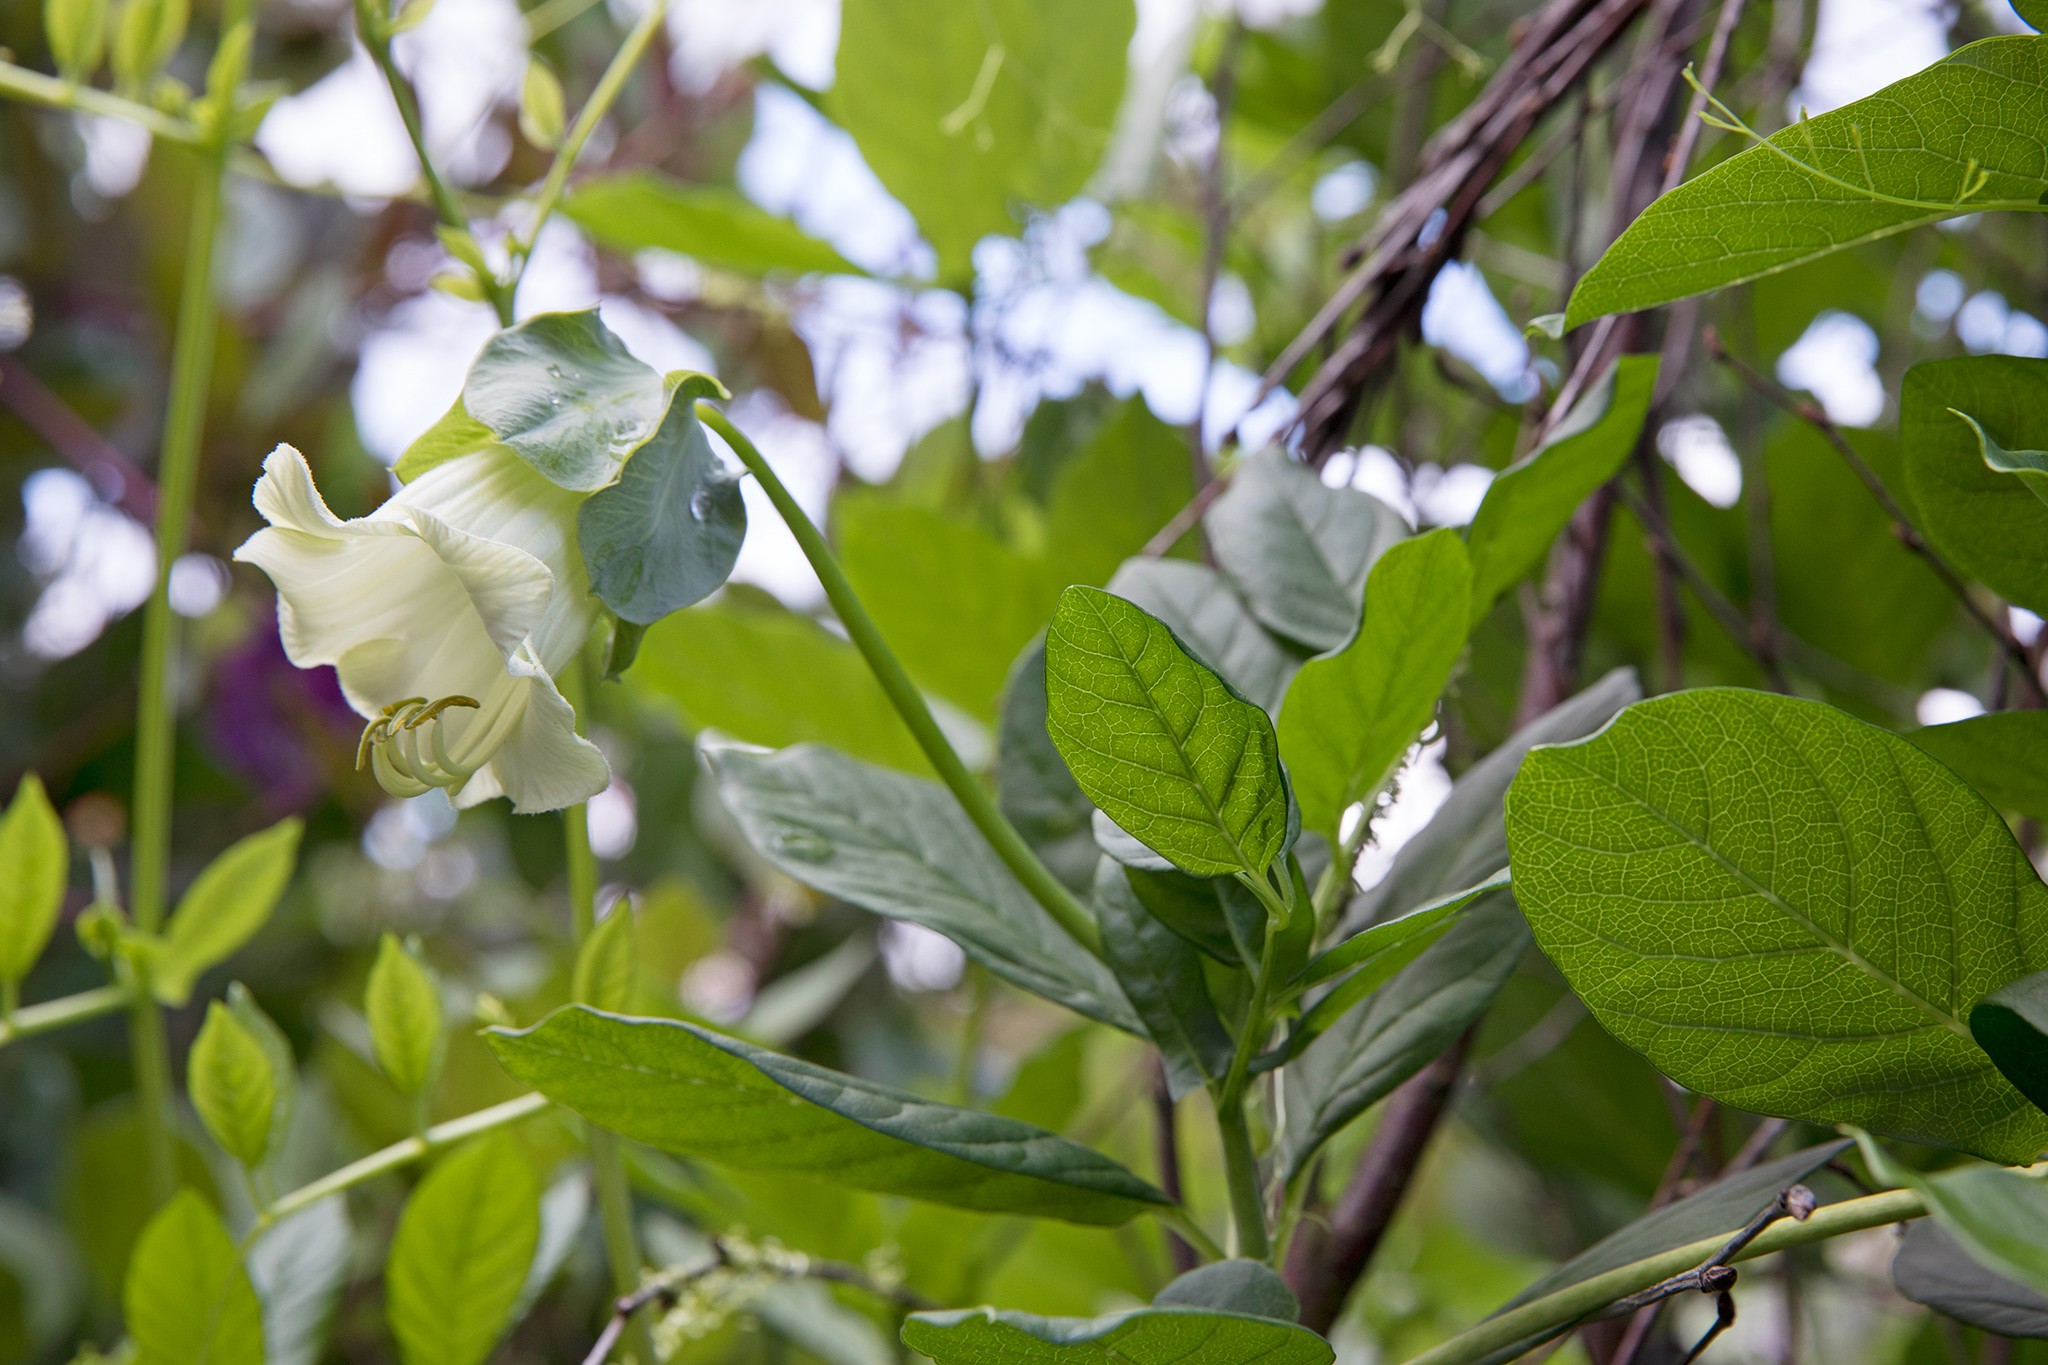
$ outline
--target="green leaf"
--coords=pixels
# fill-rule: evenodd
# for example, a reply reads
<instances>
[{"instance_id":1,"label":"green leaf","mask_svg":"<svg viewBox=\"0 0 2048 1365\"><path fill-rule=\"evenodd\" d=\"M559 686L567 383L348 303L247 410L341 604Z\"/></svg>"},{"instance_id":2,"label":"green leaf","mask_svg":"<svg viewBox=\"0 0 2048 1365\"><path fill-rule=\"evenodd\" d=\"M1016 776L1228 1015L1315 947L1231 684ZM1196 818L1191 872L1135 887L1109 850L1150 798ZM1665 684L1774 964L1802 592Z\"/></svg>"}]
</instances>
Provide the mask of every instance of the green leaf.
<instances>
[{"instance_id":1,"label":"green leaf","mask_svg":"<svg viewBox=\"0 0 2048 1365\"><path fill-rule=\"evenodd\" d=\"M1162 1288L1153 1300L1154 1306L1213 1310L1295 1323L1301 1310L1294 1292L1274 1269L1259 1261L1235 1258L1202 1265L1181 1275Z\"/></svg>"},{"instance_id":2,"label":"green leaf","mask_svg":"<svg viewBox=\"0 0 2048 1365\"><path fill-rule=\"evenodd\" d=\"M209 1134L231 1156L251 1170L263 1162L273 1139L272 1123L277 1092L268 1052L225 1002L213 1001L210 1005L188 1061L187 1085L191 1100Z\"/></svg>"},{"instance_id":3,"label":"green leaf","mask_svg":"<svg viewBox=\"0 0 2048 1365\"><path fill-rule=\"evenodd\" d=\"M430 972L396 936L388 931L382 936L366 989L365 1008L374 1053L381 1069L394 1086L409 1097L423 1094L439 1068L443 1045L443 1013L439 989Z\"/></svg>"},{"instance_id":4,"label":"green leaf","mask_svg":"<svg viewBox=\"0 0 2048 1365\"><path fill-rule=\"evenodd\" d=\"M1099 852L1092 831L1093 805L1075 782L1048 733L1044 643L1036 641L1018 658L1004 694L997 733L997 783L999 808L1044 862L1071 889L1084 892L1092 883Z\"/></svg>"},{"instance_id":5,"label":"green leaf","mask_svg":"<svg viewBox=\"0 0 2048 1365\"><path fill-rule=\"evenodd\" d=\"M1101 929L1105 958L1165 1062L1171 1096L1175 1100L1226 1074L1235 1048L1211 1001L1198 949L1151 915L1133 890L1123 866L1105 855L1099 859L1092 901Z\"/></svg>"},{"instance_id":6,"label":"green leaf","mask_svg":"<svg viewBox=\"0 0 2048 1365\"><path fill-rule=\"evenodd\" d=\"M1987 466L1980 437L2006 449L2048 449L2048 360L1986 355L1925 362L1908 369L1900 395L1900 438L1904 456L1906 486L1920 530L1962 571L2016 603L2034 610L2048 610L2048 512L2021 480Z\"/></svg>"},{"instance_id":7,"label":"green leaf","mask_svg":"<svg viewBox=\"0 0 2048 1365\"><path fill-rule=\"evenodd\" d=\"M1268 914L1254 894L1231 877L1197 878L1175 870L1148 870L1126 865L1130 886L1152 916L1212 958L1228 966L1251 969L1258 963Z\"/></svg>"},{"instance_id":8,"label":"green leaf","mask_svg":"<svg viewBox=\"0 0 2048 1365\"><path fill-rule=\"evenodd\" d=\"M1238 586L1255 617L1266 627L1319 653L1342 646L1356 633L1369 570L1382 554L1409 534L1409 527L1394 510L1364 492L1325 487L1315 471L1275 447L1244 460L1225 491L1203 518L1216 564Z\"/></svg>"},{"instance_id":9,"label":"green leaf","mask_svg":"<svg viewBox=\"0 0 2048 1365\"><path fill-rule=\"evenodd\" d=\"M402 482L408 482L445 461L482 450L497 443L493 431L468 415L459 397L447 412L407 447L393 468L393 472Z\"/></svg>"},{"instance_id":10,"label":"green leaf","mask_svg":"<svg viewBox=\"0 0 2048 1365\"><path fill-rule=\"evenodd\" d=\"M564 95L559 80L543 61L530 55L523 78L518 121L523 136L538 149L551 152L560 145L566 122Z\"/></svg>"},{"instance_id":11,"label":"green leaf","mask_svg":"<svg viewBox=\"0 0 2048 1365\"><path fill-rule=\"evenodd\" d=\"M135 1344L139 1365L264 1365L264 1341L260 1306L234 1245L216 1213L199 1194L188 1188L181 1191L149 1221L138 1241L129 1266L123 1296L126 1325Z\"/></svg>"},{"instance_id":12,"label":"green leaf","mask_svg":"<svg viewBox=\"0 0 2048 1365\"><path fill-rule=\"evenodd\" d=\"M618 1012L631 1005L636 974L635 923L629 901L622 897L602 920L598 921L578 951L572 975L572 999L602 1010Z\"/></svg>"},{"instance_id":13,"label":"green leaf","mask_svg":"<svg viewBox=\"0 0 2048 1365\"><path fill-rule=\"evenodd\" d=\"M263 1051L267 1064L274 1098L269 1126L273 1148L280 1146L288 1132L297 1101L296 1059L289 1041L273 1020L264 1012L250 991L239 981L230 984L225 1000L235 1019Z\"/></svg>"},{"instance_id":14,"label":"green leaf","mask_svg":"<svg viewBox=\"0 0 2048 1365\"><path fill-rule=\"evenodd\" d=\"M2048 962L2048 892L1993 809L1944 767L1905 741L1816 702L1730 689L1701 689L1638 703L1591 740L1531 753L1507 800L1515 889L1541 946L1604 1026L1685 1087L1752 1111L1865 1126L1908 1139L2010 1160L2029 1160L2048 1140L2048 1118L2026 1103L1972 1040L1964 1018L1979 998Z\"/></svg>"},{"instance_id":15,"label":"green leaf","mask_svg":"<svg viewBox=\"0 0 2048 1365\"><path fill-rule=\"evenodd\" d=\"M902 1339L906 1346L942 1365L1127 1365L1130 1361L1170 1365L1329 1365L1335 1355L1329 1343L1305 1327L1263 1316L1182 1308L1134 1310L1093 1319L1039 1317L1029 1314L982 1308L912 1314L903 1322Z\"/></svg>"},{"instance_id":16,"label":"green leaf","mask_svg":"<svg viewBox=\"0 0 2048 1365\"><path fill-rule=\"evenodd\" d=\"M160 1001L173 1006L185 1004L200 973L229 957L263 926L291 879L303 825L294 817L234 843L202 870L182 897L153 956L152 988Z\"/></svg>"},{"instance_id":17,"label":"green leaf","mask_svg":"<svg viewBox=\"0 0 2048 1365\"><path fill-rule=\"evenodd\" d=\"M1339 653L1307 662L1288 690L1277 726L1281 748L1305 824L1337 848L1340 822L1348 806L1373 800L1397 772L1406 752L1434 716L1436 704L1465 645L1473 578L1465 546L1455 531L1444 529L1394 545L1374 564L1365 592L1364 618L1353 639Z\"/></svg>"},{"instance_id":18,"label":"green leaf","mask_svg":"<svg viewBox=\"0 0 2048 1365\"><path fill-rule=\"evenodd\" d=\"M2048 30L2048 0L2011 0L2013 10L2027 23L2037 31Z\"/></svg>"},{"instance_id":19,"label":"green leaf","mask_svg":"<svg viewBox=\"0 0 2048 1365\"><path fill-rule=\"evenodd\" d=\"M49 941L61 909L69 873L69 850L64 828L35 773L23 775L13 799L0 819L0 983L16 984L28 975Z\"/></svg>"},{"instance_id":20,"label":"green leaf","mask_svg":"<svg viewBox=\"0 0 2048 1365\"><path fill-rule=\"evenodd\" d=\"M1044 557L1057 584L1106 583L1126 557L1137 553L1193 498L1194 486L1185 433L1154 416L1143 400L1134 398L1121 404L1098 424L1061 464L1047 500Z\"/></svg>"},{"instance_id":21,"label":"green leaf","mask_svg":"<svg viewBox=\"0 0 2048 1365\"><path fill-rule=\"evenodd\" d=\"M971 6L920 0L849 0L844 10L829 110L850 134L884 186L907 207L937 252L941 284L960 288L972 280L970 251L982 236L1017 234L1016 204L1053 208L1078 195L1105 151L1123 91L1135 14L1130 0L990 0Z\"/></svg>"},{"instance_id":22,"label":"green leaf","mask_svg":"<svg viewBox=\"0 0 2048 1365\"><path fill-rule=\"evenodd\" d=\"M1925 1219L1908 1226L1891 1266L1892 1282L1903 1296L1988 1332L2007 1337L2048 1338L2048 1294L2036 1292L1983 1266L1939 1223Z\"/></svg>"},{"instance_id":23,"label":"green leaf","mask_svg":"<svg viewBox=\"0 0 2048 1365\"><path fill-rule=\"evenodd\" d=\"M262 1303L267 1365L317 1365L327 1334L327 1324L351 1268L351 1233L344 1196L325 1198L275 1223L258 1237L248 1252L247 1270Z\"/></svg>"},{"instance_id":24,"label":"green leaf","mask_svg":"<svg viewBox=\"0 0 2048 1365\"><path fill-rule=\"evenodd\" d=\"M2011 1084L2041 1109L2048 1110L2048 972L2040 972L2009 982L1988 994L1969 1011L1969 1023L1972 1036Z\"/></svg>"},{"instance_id":25,"label":"green leaf","mask_svg":"<svg viewBox=\"0 0 2048 1365\"><path fill-rule=\"evenodd\" d=\"M1576 402L1542 446L1501 473L1489 487L1467 535L1473 572L1472 621L1476 624L1508 588L1541 567L1550 546L1583 500L1620 471L1640 437L1655 389L1659 363L1657 356L1624 356Z\"/></svg>"},{"instance_id":26,"label":"green leaf","mask_svg":"<svg viewBox=\"0 0 2048 1365\"><path fill-rule=\"evenodd\" d=\"M2041 819L2048 818L2048 711L2002 711L1905 732L1902 736L1949 767L1999 809Z\"/></svg>"},{"instance_id":27,"label":"green leaf","mask_svg":"<svg viewBox=\"0 0 2048 1365\"><path fill-rule=\"evenodd\" d=\"M1126 600L1078 585L1063 594L1049 629L1046 647L1050 734L1084 793L1119 826L1186 872L1262 876L1292 840L1291 802L1271 722L1260 708L1237 694L1212 670L1188 655L1167 625Z\"/></svg>"},{"instance_id":28,"label":"green leaf","mask_svg":"<svg viewBox=\"0 0 2048 1365\"><path fill-rule=\"evenodd\" d=\"M982 1210L1112 1226L1171 1201L1121 1166L1091 1149L1014 1120L939 1103L783 1056L681 1021L622 1019L571 1005L524 1031L491 1030L489 1042L508 1072L585 1117L634 1141L744 1169L803 1172L849 1186Z\"/></svg>"},{"instance_id":29,"label":"green leaf","mask_svg":"<svg viewBox=\"0 0 2048 1365\"><path fill-rule=\"evenodd\" d=\"M649 170L595 177L582 183L563 203L563 212L609 249L621 252L661 249L687 256L707 266L751 277L821 273L855 275L866 274L834 249L782 217L769 213L729 186L687 183Z\"/></svg>"},{"instance_id":30,"label":"green leaf","mask_svg":"<svg viewBox=\"0 0 2048 1365\"><path fill-rule=\"evenodd\" d=\"M656 431L633 450L616 482L592 494L578 510L578 537L592 590L619 619L646 626L709 595L729 578L747 527L740 485L713 450L693 407L697 397L725 392L714 378L690 374L670 377L673 390L667 411Z\"/></svg>"},{"instance_id":31,"label":"green leaf","mask_svg":"<svg viewBox=\"0 0 2048 1365\"><path fill-rule=\"evenodd\" d=\"M438 1163L411 1194L400 1217L385 1270L386 1313L404 1365L482 1365L508 1327L540 1238L539 1188L531 1170L510 1140L500 1134L479 1140Z\"/></svg>"},{"instance_id":32,"label":"green leaf","mask_svg":"<svg viewBox=\"0 0 2048 1365\"><path fill-rule=\"evenodd\" d=\"M1984 463L1994 471L2015 476L2025 488L2044 503L2048 505L2048 453L2036 450L2008 451L1997 444L1974 418L1962 412L1951 410L1952 414L1967 424L1977 438Z\"/></svg>"},{"instance_id":33,"label":"green leaf","mask_svg":"<svg viewBox=\"0 0 2048 1365\"><path fill-rule=\"evenodd\" d=\"M44 0L43 12L45 37L53 60L60 74L68 81L88 80L100 64L105 46L109 0Z\"/></svg>"},{"instance_id":34,"label":"green leaf","mask_svg":"<svg viewBox=\"0 0 2048 1365\"><path fill-rule=\"evenodd\" d=\"M1972 43L1932 66L1829 113L1803 119L1665 194L1638 216L1577 285L1568 304L1567 326L1608 314L1631 312L1782 271L1850 246L1951 217L1995 209L2035 211L2048 182L2039 154L2040 129L2048 123L2048 45L2031 36L2004 36Z\"/></svg>"},{"instance_id":35,"label":"green leaf","mask_svg":"<svg viewBox=\"0 0 2048 1365\"><path fill-rule=\"evenodd\" d=\"M1217 572L1203 565L1176 560L1136 559L1128 561L1110 580L1109 592L1136 604L1165 623L1189 651L1216 672L1238 692L1272 714L1278 712L1300 658L1265 630L1235 588Z\"/></svg>"},{"instance_id":36,"label":"green leaf","mask_svg":"<svg viewBox=\"0 0 2048 1365\"><path fill-rule=\"evenodd\" d=\"M1972 1165L1927 1176L1893 1162L1865 1131L1851 1129L1874 1178L1888 1185L1909 1188L1919 1194L1930 1215L1980 1264L2036 1293L2048 1295L2048 1188L2041 1179L1990 1166Z\"/></svg>"},{"instance_id":37,"label":"green leaf","mask_svg":"<svg viewBox=\"0 0 2048 1365\"><path fill-rule=\"evenodd\" d=\"M495 334L484 346L470 369L460 401L470 417L559 487L577 491L594 491L612 483L633 451L655 434L669 405L662 377L628 353L623 343L602 324L595 310L542 314Z\"/></svg>"},{"instance_id":38,"label":"green leaf","mask_svg":"<svg viewBox=\"0 0 2048 1365\"><path fill-rule=\"evenodd\" d=\"M722 748L708 758L726 805L750 844L795 879L884 916L922 925L950 938L972 957L1012 984L1119 1028L1138 1033L1139 1023L1107 968L1069 937L1003 866L948 792L937 784L868 766L818 746L803 745L769 755Z\"/></svg>"},{"instance_id":39,"label":"green leaf","mask_svg":"<svg viewBox=\"0 0 2048 1365\"><path fill-rule=\"evenodd\" d=\"M189 20L190 0L127 0L119 13L112 37L109 61L119 89L130 93L142 91L176 52L185 37Z\"/></svg>"}]
</instances>

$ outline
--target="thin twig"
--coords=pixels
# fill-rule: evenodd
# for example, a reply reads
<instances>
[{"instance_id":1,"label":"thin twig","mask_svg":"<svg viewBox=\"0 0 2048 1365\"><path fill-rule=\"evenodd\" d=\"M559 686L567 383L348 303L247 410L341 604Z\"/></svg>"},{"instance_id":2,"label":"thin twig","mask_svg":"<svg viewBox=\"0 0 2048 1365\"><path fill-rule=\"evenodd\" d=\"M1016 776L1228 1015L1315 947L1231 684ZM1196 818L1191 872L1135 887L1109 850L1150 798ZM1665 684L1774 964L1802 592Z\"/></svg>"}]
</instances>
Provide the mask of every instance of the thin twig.
<instances>
[{"instance_id":1,"label":"thin twig","mask_svg":"<svg viewBox=\"0 0 2048 1365\"><path fill-rule=\"evenodd\" d=\"M1176 1128L1176 1109L1162 1058L1155 1056L1152 1081L1153 1130L1159 1189L1176 1203L1181 1202L1182 1191L1181 1169ZM1194 1269L1201 1261L1191 1244L1169 1228L1165 1234L1170 1264L1177 1275Z\"/></svg>"}]
</instances>

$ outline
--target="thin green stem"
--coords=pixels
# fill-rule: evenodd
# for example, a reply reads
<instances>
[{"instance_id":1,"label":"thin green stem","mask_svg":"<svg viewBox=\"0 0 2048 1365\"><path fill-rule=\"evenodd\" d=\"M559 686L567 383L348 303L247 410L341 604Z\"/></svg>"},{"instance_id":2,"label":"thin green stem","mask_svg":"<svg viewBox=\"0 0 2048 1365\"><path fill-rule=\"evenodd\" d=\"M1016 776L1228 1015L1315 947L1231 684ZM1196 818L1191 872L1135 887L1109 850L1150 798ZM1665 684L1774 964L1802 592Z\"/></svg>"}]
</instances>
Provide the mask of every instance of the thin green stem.
<instances>
[{"instance_id":1,"label":"thin green stem","mask_svg":"<svg viewBox=\"0 0 2048 1365\"><path fill-rule=\"evenodd\" d=\"M773 502L818 577L844 628L939 776L1004 864L1065 931L1099 958L1102 951L1099 931L1090 913L1048 869L984 791L941 730L924 699L882 637L821 534L750 441L716 409L700 401L696 409L700 418L727 441Z\"/></svg>"},{"instance_id":2,"label":"thin green stem","mask_svg":"<svg viewBox=\"0 0 2048 1365\"><path fill-rule=\"evenodd\" d=\"M1251 998L1235 1044L1229 1069L1213 1095L1232 1211L1233 1255L1264 1260L1271 1250L1256 1154L1251 1143L1245 1103L1251 1058L1264 1041L1269 1026L1268 1013L1277 940L1285 920L1284 908L1278 915L1269 889L1261 889L1261 879L1241 878L1267 904L1269 916Z\"/></svg>"},{"instance_id":3,"label":"thin green stem","mask_svg":"<svg viewBox=\"0 0 2048 1365\"><path fill-rule=\"evenodd\" d=\"M46 75L10 62L0 61L0 95L47 107L70 110L123 119L143 127L159 140L191 146L204 145L204 135L193 122L168 115L154 108L84 84Z\"/></svg>"},{"instance_id":4,"label":"thin green stem","mask_svg":"<svg viewBox=\"0 0 2048 1365\"><path fill-rule=\"evenodd\" d=\"M259 1231L326 1198L403 1168L472 1137L525 1120L549 1108L549 1101L537 1091L433 1126L420 1134L390 1145L279 1197L263 1210L256 1221Z\"/></svg>"},{"instance_id":5,"label":"thin green stem","mask_svg":"<svg viewBox=\"0 0 2048 1365\"><path fill-rule=\"evenodd\" d=\"M5 1019L0 1021L0 1046L22 1039L99 1018L117 1012L130 1003L131 992L122 985L108 985L39 1004L11 1009Z\"/></svg>"},{"instance_id":6,"label":"thin green stem","mask_svg":"<svg viewBox=\"0 0 2048 1365\"><path fill-rule=\"evenodd\" d=\"M168 1044L161 1011L144 980L139 980L129 1000L129 1030L131 1059L148 1195L152 1211L168 1202L176 1191L175 1137L171 1117L172 1089Z\"/></svg>"},{"instance_id":7,"label":"thin green stem","mask_svg":"<svg viewBox=\"0 0 2048 1365\"><path fill-rule=\"evenodd\" d=\"M1622 1298L1701 1264L1725 1245L1733 1230L1620 1266L1498 1314L1411 1360L1407 1365L1473 1365L1524 1341L1546 1337ZM1739 1261L1865 1229L1920 1217L1927 1211L1918 1194L1908 1190L1894 1190L1824 1206L1802 1222L1787 1218L1771 1224L1735 1256Z\"/></svg>"},{"instance_id":8,"label":"thin green stem","mask_svg":"<svg viewBox=\"0 0 2048 1365\"><path fill-rule=\"evenodd\" d=\"M1194 1220L1183 1206L1159 1209L1154 1215L1158 1221L1175 1232L1208 1261L1227 1259L1225 1250Z\"/></svg>"}]
</instances>

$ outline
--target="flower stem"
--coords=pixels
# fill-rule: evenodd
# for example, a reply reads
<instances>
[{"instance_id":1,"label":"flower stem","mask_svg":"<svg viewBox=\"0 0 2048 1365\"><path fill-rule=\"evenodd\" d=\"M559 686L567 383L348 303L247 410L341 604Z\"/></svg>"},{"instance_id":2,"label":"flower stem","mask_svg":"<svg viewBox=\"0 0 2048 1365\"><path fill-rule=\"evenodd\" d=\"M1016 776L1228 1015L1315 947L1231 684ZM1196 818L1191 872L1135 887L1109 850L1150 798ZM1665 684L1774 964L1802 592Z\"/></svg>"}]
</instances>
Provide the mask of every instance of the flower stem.
<instances>
[{"instance_id":1,"label":"flower stem","mask_svg":"<svg viewBox=\"0 0 2048 1365\"><path fill-rule=\"evenodd\" d=\"M987 795L942 732L923 697L881 635L823 537L756 448L720 411L701 401L695 410L703 421L726 440L772 501L817 575L843 626L937 773L998 856L1038 902L1070 936L1100 958L1102 951L1099 930L1089 912L1043 863Z\"/></svg>"},{"instance_id":2,"label":"flower stem","mask_svg":"<svg viewBox=\"0 0 2048 1365\"><path fill-rule=\"evenodd\" d=\"M121 119L138 124L159 140L191 146L203 145L204 136L193 123L162 112L150 106L84 84L46 75L10 62L0 61L0 95L47 107L72 110Z\"/></svg>"},{"instance_id":3,"label":"flower stem","mask_svg":"<svg viewBox=\"0 0 2048 1365\"><path fill-rule=\"evenodd\" d=\"M39 1004L13 1009L5 1020L0 1020L0 1046L22 1039L115 1013L130 1003L131 992L121 985L108 985Z\"/></svg>"},{"instance_id":4,"label":"flower stem","mask_svg":"<svg viewBox=\"0 0 2048 1365\"><path fill-rule=\"evenodd\" d=\"M1252 994L1227 1073L1213 1095L1232 1211L1233 1255L1263 1261L1271 1250L1257 1160L1251 1142L1245 1107L1250 1059L1264 1041L1269 1025L1268 1014L1276 946L1285 919L1266 894L1260 898L1268 904L1268 920ZM1244 878L1244 884L1259 889L1260 879Z\"/></svg>"}]
</instances>

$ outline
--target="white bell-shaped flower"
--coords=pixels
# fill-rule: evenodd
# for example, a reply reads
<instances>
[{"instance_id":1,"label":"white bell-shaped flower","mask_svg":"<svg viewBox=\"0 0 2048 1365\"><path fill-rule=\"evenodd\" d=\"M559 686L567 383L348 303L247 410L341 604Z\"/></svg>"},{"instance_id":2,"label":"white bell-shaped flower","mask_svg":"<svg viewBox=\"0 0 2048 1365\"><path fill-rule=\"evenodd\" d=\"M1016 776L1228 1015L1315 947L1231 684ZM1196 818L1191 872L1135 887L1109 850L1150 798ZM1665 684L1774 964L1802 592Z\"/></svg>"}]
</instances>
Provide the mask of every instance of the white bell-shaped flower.
<instances>
[{"instance_id":1,"label":"white bell-shaped flower","mask_svg":"<svg viewBox=\"0 0 2048 1365\"><path fill-rule=\"evenodd\" d=\"M234 557L264 569L278 589L280 634L287 654L298 667L333 665L349 704L368 720L358 758L393 795L413 796L441 786L464 809L502 794L520 814L560 809L604 791L610 774L601 752L575 732L575 714L552 680L583 648L597 612L575 536L580 494L560 489L502 446L448 459L417 477L368 517L343 521L327 508L299 451L280 444L267 459L253 501L270 526L252 535Z\"/></svg>"}]
</instances>

